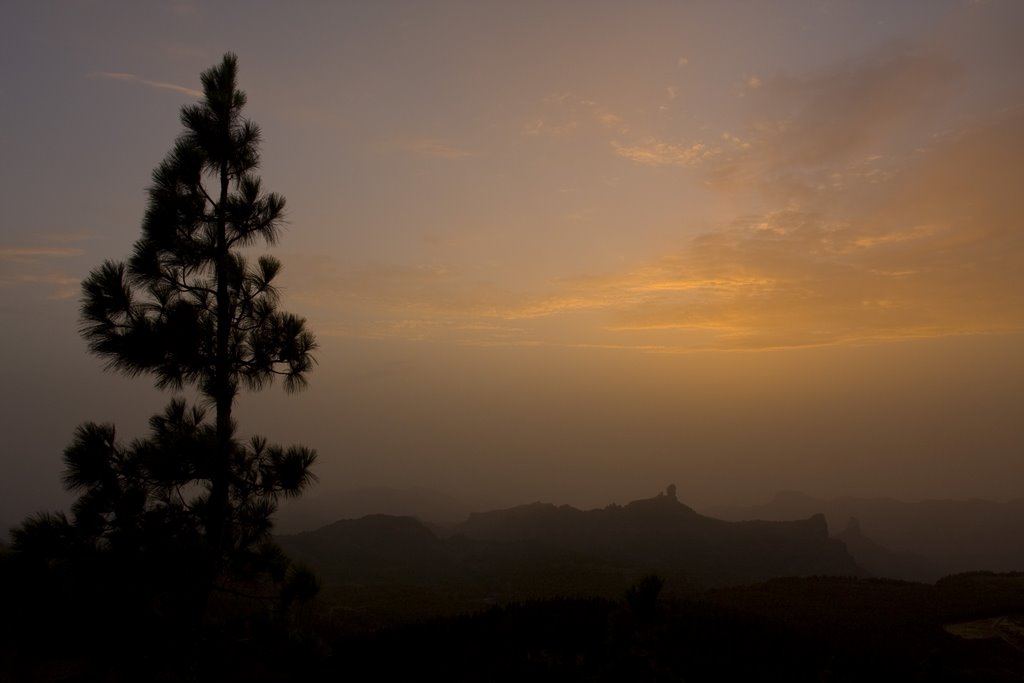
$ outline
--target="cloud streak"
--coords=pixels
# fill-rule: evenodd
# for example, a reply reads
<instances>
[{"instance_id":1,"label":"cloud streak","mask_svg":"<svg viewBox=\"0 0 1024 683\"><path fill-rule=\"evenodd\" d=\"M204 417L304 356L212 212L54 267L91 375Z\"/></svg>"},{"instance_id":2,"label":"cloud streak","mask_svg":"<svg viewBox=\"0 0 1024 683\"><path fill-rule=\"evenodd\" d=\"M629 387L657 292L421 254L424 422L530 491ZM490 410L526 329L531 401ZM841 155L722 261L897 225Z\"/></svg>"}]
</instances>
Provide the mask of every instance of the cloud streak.
<instances>
[{"instance_id":1,"label":"cloud streak","mask_svg":"<svg viewBox=\"0 0 1024 683\"><path fill-rule=\"evenodd\" d=\"M0 246L0 287L7 288L30 287L28 288L44 287L49 290L48 298L61 300L73 298L79 290L80 277L63 272L67 261L83 254L83 250L77 247L55 246ZM59 242L75 242L89 237L69 235L51 235L49 240ZM56 266L59 261L62 265Z\"/></svg>"},{"instance_id":2,"label":"cloud streak","mask_svg":"<svg viewBox=\"0 0 1024 683\"><path fill-rule=\"evenodd\" d=\"M131 73L113 72L97 72L90 75L93 77L124 82L137 83L152 88L172 91L198 98L203 96L202 91L176 84L146 79Z\"/></svg>"},{"instance_id":3,"label":"cloud streak","mask_svg":"<svg viewBox=\"0 0 1024 683\"><path fill-rule=\"evenodd\" d=\"M68 300L73 298L78 294L81 282L80 278L60 273L50 273L45 275L22 274L11 277L0 277L0 286L45 286L49 291L47 298L53 300Z\"/></svg>"},{"instance_id":4,"label":"cloud streak","mask_svg":"<svg viewBox=\"0 0 1024 683\"><path fill-rule=\"evenodd\" d=\"M62 247L6 247L0 246L0 261L17 262L36 262L41 259L54 258L63 258L80 255L84 252L80 248Z\"/></svg>"}]
</instances>

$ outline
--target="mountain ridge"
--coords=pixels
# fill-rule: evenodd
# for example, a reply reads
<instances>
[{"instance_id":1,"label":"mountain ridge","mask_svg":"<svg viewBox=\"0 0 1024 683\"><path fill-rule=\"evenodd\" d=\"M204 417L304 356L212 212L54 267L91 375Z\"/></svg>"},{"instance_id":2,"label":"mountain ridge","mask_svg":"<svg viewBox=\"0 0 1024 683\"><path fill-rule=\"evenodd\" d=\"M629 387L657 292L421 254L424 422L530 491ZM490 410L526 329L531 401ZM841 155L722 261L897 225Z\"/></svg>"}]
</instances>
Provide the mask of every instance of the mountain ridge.
<instances>
[{"instance_id":1,"label":"mountain ridge","mask_svg":"<svg viewBox=\"0 0 1024 683\"><path fill-rule=\"evenodd\" d=\"M567 595L619 597L627 587L650 573L663 576L670 592L690 595L708 587L743 583L783 576L867 576L838 540L830 538L824 515L788 522L729 522L705 516L677 500L673 488L650 498L588 510L541 502L469 515L463 523L433 528L410 516L370 515L358 519L340 520L311 531L276 537L289 557L312 568L322 578L327 599L363 615L426 613L457 613L496 603Z\"/></svg>"},{"instance_id":2,"label":"mountain ridge","mask_svg":"<svg viewBox=\"0 0 1024 683\"><path fill-rule=\"evenodd\" d=\"M931 499L909 502L884 497L862 498L847 496L828 499L816 498L798 491L778 492L768 503L744 507L734 506L717 508L713 514L732 520L753 518L780 521L802 518L812 511L824 514L831 528L844 529L851 518L858 520L858 534L869 539L891 555L887 560L876 552L871 560L860 557L862 565L876 564L873 574L931 582L943 576L960 572L980 570L1003 572L1024 570L1024 546L1015 541L1024 537L1024 499L999 502L982 499Z\"/></svg>"},{"instance_id":3,"label":"mountain ridge","mask_svg":"<svg viewBox=\"0 0 1024 683\"><path fill-rule=\"evenodd\" d=\"M693 573L703 578L754 579L786 575L832 574L863 575L864 571L850 557L841 542L829 538L825 517L817 513L805 519L781 522L752 521L731 522L703 515L676 499L675 487L650 498L583 511L572 507L537 503L500 510L471 514L465 522L449 529L472 539L491 541L531 541L626 563L639 561L663 567L663 571Z\"/></svg>"}]
</instances>

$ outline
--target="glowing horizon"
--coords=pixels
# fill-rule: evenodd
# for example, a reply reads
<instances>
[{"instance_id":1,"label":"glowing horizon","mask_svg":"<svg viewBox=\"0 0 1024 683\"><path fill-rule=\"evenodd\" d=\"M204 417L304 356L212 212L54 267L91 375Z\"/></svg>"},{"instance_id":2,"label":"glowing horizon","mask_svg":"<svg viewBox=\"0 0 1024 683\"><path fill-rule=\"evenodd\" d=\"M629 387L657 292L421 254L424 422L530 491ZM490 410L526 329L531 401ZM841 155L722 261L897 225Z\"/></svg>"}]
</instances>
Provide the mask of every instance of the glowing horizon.
<instances>
[{"instance_id":1,"label":"glowing horizon","mask_svg":"<svg viewBox=\"0 0 1024 683\"><path fill-rule=\"evenodd\" d=\"M248 114L262 129L263 185L286 196L289 227L273 252L282 262L282 296L288 310L304 315L324 346L309 394L285 399L272 392L242 398L242 409L328 454L321 479L371 484L430 481L521 492L566 490L569 501L635 497L685 478L704 477L709 501L733 491L820 486L823 494L849 490L1011 496L1023 474L1024 359L1014 351L1024 340L1024 216L1020 199L1024 150L1024 6L1009 0L867 3L851 0L797 0L775 3L657 3L625 11L618 2L365 4L244 8L198 0L152 8L117 2L107 17L69 2L58 13L18 6L6 23L2 123L8 209L0 223L0 298L11 377L3 412L11 417L11 452L0 517L21 515L34 499L59 499L59 455L75 423L112 420L135 434L167 398L142 381L104 377L76 334L78 282L103 259L124 259L138 234L149 177L179 131L178 110L198 94L199 74L228 50L237 52ZM932 453L938 474L877 477L885 469L915 473ZM703 416L691 425L661 404Z\"/></svg>"}]
</instances>

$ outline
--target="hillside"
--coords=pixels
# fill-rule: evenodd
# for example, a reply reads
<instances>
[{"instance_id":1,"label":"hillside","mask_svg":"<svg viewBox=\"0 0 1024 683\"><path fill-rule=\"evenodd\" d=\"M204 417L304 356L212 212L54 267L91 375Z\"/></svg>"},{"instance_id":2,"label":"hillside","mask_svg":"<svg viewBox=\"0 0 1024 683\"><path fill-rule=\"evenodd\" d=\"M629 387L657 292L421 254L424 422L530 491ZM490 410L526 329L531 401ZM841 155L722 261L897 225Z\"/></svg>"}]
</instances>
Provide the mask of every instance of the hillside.
<instances>
[{"instance_id":1,"label":"hillside","mask_svg":"<svg viewBox=\"0 0 1024 683\"><path fill-rule=\"evenodd\" d=\"M803 681L865 681L888 680L993 682L1019 680L1024 668L1024 654L1017 643L1024 601L1020 576L960 575L934 586L897 581L838 577L784 578L751 585L716 589L687 600L662 599L646 617L620 602L601 599L558 599L509 605L473 615L442 619L361 635L344 642L324 666L336 678L353 669L371 668L380 680L440 679L452 681L506 680L587 681L711 681L734 680ZM1001 629L982 632L978 615L1000 623ZM992 597L988 604L975 605L972 597L981 593Z\"/></svg>"}]
</instances>

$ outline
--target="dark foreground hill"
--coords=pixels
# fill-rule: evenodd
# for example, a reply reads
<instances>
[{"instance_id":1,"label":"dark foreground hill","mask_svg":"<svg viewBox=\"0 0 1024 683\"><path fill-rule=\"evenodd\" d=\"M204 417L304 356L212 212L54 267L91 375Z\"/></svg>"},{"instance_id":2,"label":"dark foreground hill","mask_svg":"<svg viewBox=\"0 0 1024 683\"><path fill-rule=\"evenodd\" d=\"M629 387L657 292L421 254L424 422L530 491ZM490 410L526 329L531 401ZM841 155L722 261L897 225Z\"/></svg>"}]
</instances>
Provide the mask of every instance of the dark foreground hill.
<instances>
[{"instance_id":1,"label":"dark foreground hill","mask_svg":"<svg viewBox=\"0 0 1024 683\"><path fill-rule=\"evenodd\" d=\"M1024 579L1018 576L969 575L953 577L935 586L888 580L829 577L779 579L747 586L715 589L695 598L660 600L652 611L642 612L622 602L598 598L558 599L508 605L476 615L432 620L350 639L330 657L326 665L370 671L380 680L442 679L448 681L939 681L986 682L1020 680L1024 672L1024 654L1018 641L1024 621L1012 615L1024 610ZM992 598L981 609L988 619L977 619L979 612L964 611L964 599L980 592ZM985 623L998 624L986 632Z\"/></svg>"},{"instance_id":2,"label":"dark foreground hill","mask_svg":"<svg viewBox=\"0 0 1024 683\"><path fill-rule=\"evenodd\" d=\"M51 638L25 643L23 630L1 618L0 681L40 682L201 681L271 683L355 680L394 681L651 681L674 682L761 681L902 681L984 683L1021 680L1024 675L1024 576L975 574L950 577L933 585L886 580L833 577L784 578L749 585L718 588L687 599L656 597L645 603L598 597L563 597L511 603L467 615L430 618L394 627L353 632L345 625L352 615L321 602L293 617L285 630L252 618L245 629L200 653L191 667L180 667L182 652L160 659L131 657L117 642L103 641L103 647L77 650Z\"/></svg>"}]
</instances>

